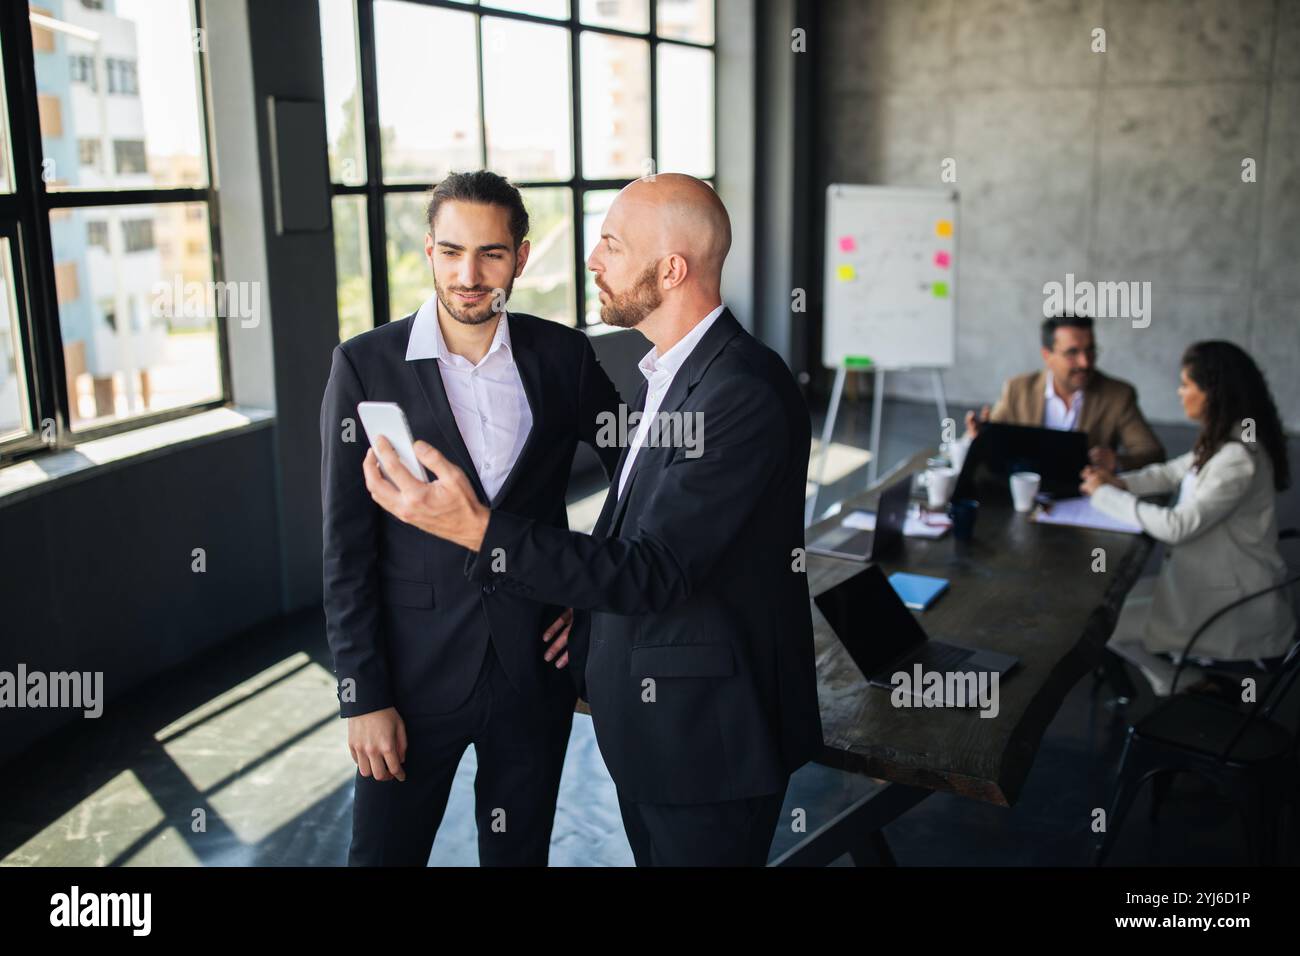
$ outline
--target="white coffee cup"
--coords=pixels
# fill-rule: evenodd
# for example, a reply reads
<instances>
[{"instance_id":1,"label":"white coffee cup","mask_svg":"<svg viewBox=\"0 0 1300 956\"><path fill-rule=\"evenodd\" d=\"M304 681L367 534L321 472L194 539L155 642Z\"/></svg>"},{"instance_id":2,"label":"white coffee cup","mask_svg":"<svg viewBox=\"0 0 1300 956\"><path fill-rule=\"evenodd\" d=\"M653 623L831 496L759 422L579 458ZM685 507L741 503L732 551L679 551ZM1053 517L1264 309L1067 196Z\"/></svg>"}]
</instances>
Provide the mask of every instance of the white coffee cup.
<instances>
[{"instance_id":1,"label":"white coffee cup","mask_svg":"<svg viewBox=\"0 0 1300 956\"><path fill-rule=\"evenodd\" d=\"M927 490L928 506L932 509L939 509L944 507L951 497L955 487L959 473L956 469L949 467L930 468L927 473Z\"/></svg>"},{"instance_id":2,"label":"white coffee cup","mask_svg":"<svg viewBox=\"0 0 1300 956\"><path fill-rule=\"evenodd\" d=\"M1015 511L1023 513L1030 512L1033 508L1041 483L1041 478L1039 474L1031 472L1015 472L1010 477L1010 488Z\"/></svg>"}]
</instances>

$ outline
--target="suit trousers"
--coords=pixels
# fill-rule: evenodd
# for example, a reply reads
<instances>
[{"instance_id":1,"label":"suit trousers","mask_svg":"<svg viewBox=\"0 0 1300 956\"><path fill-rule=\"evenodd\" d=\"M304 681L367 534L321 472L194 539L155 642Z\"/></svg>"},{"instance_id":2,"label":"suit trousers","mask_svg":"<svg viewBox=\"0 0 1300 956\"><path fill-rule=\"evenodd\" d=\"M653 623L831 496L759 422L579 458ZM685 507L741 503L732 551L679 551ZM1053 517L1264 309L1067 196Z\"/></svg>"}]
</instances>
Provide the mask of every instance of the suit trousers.
<instances>
[{"instance_id":1,"label":"suit trousers","mask_svg":"<svg viewBox=\"0 0 1300 956\"><path fill-rule=\"evenodd\" d=\"M444 814L455 773L466 748L472 744L476 750L475 806L480 866L546 866L559 784L577 696L570 690L533 703L522 700L507 678L490 645L473 691L461 706L447 714L404 716L408 742L404 781L379 781L356 774L349 866L426 866L434 839Z\"/></svg>"},{"instance_id":2,"label":"suit trousers","mask_svg":"<svg viewBox=\"0 0 1300 956\"><path fill-rule=\"evenodd\" d=\"M779 819L787 787L778 793L717 803L678 805L629 802L619 791L620 811L637 866L765 866Z\"/></svg>"}]
</instances>

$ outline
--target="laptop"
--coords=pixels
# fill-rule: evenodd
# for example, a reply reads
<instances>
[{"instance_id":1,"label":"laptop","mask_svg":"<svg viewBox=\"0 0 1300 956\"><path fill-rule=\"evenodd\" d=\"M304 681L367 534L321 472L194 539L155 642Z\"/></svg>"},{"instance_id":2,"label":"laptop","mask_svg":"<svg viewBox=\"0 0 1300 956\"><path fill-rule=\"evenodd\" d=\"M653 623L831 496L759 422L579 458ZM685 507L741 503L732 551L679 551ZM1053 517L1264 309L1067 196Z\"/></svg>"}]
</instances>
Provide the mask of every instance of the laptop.
<instances>
[{"instance_id":1,"label":"laptop","mask_svg":"<svg viewBox=\"0 0 1300 956\"><path fill-rule=\"evenodd\" d=\"M838 526L823 534L808 545L808 552L817 554L857 561L879 561L891 556L901 550L903 531L910 501L911 479L910 473L885 489L879 498L874 531Z\"/></svg>"},{"instance_id":2,"label":"laptop","mask_svg":"<svg viewBox=\"0 0 1300 956\"><path fill-rule=\"evenodd\" d=\"M969 448L954 494L958 498L1010 500L1009 479L1011 474L1022 471L1035 472L1041 476L1040 490L1056 498L1078 497L1081 471L1088 463L1087 434L1081 431L1065 431L1040 427L985 422Z\"/></svg>"},{"instance_id":3,"label":"laptop","mask_svg":"<svg viewBox=\"0 0 1300 956\"><path fill-rule=\"evenodd\" d=\"M928 639L925 630L901 600L878 565L873 565L814 598L815 603L871 686L893 689L892 675L900 671L912 673L915 664L920 663L923 670L944 673L984 672L1006 674L1020 662L1017 657L997 652L967 648ZM957 703L946 698L953 682L944 680L945 704ZM914 688L914 695L919 696L921 688Z\"/></svg>"}]
</instances>

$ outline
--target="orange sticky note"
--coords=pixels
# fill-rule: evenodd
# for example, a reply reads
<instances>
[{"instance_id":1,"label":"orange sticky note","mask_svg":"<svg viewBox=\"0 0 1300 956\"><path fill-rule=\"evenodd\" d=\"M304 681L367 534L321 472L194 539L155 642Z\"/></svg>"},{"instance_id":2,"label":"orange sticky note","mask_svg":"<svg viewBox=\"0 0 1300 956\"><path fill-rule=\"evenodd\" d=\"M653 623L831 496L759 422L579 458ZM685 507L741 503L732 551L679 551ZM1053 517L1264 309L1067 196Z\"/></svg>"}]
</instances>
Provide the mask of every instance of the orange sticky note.
<instances>
[{"instance_id":1,"label":"orange sticky note","mask_svg":"<svg viewBox=\"0 0 1300 956\"><path fill-rule=\"evenodd\" d=\"M856 248L856 243L854 237L845 235L839 238L839 249L843 252L853 252Z\"/></svg>"},{"instance_id":2,"label":"orange sticky note","mask_svg":"<svg viewBox=\"0 0 1300 956\"><path fill-rule=\"evenodd\" d=\"M943 237L951 237L953 229L951 220L942 219L937 221L935 229L938 236Z\"/></svg>"},{"instance_id":3,"label":"orange sticky note","mask_svg":"<svg viewBox=\"0 0 1300 956\"><path fill-rule=\"evenodd\" d=\"M851 281L855 279L856 274L852 265L840 265L837 269L837 278L841 281Z\"/></svg>"}]
</instances>

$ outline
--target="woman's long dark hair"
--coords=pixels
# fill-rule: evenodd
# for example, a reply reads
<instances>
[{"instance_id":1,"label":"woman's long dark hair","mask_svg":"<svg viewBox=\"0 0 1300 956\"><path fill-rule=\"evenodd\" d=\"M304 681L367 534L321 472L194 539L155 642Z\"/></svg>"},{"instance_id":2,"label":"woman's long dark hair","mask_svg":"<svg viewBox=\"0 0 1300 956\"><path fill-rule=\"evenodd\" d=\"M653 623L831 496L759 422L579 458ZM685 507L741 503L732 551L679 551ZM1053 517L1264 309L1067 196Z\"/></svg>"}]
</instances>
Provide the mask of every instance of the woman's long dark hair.
<instances>
[{"instance_id":1,"label":"woman's long dark hair","mask_svg":"<svg viewBox=\"0 0 1300 956\"><path fill-rule=\"evenodd\" d=\"M1251 419L1255 424L1255 436L1271 458L1276 491L1285 491L1290 485L1290 474L1285 437L1276 405L1261 370L1246 352L1228 341L1213 340L1194 343L1185 350L1181 363L1190 379L1206 394L1206 406L1201 429L1194 446L1194 464L1200 468L1229 440L1240 440L1236 423L1243 419Z\"/></svg>"}]
</instances>

